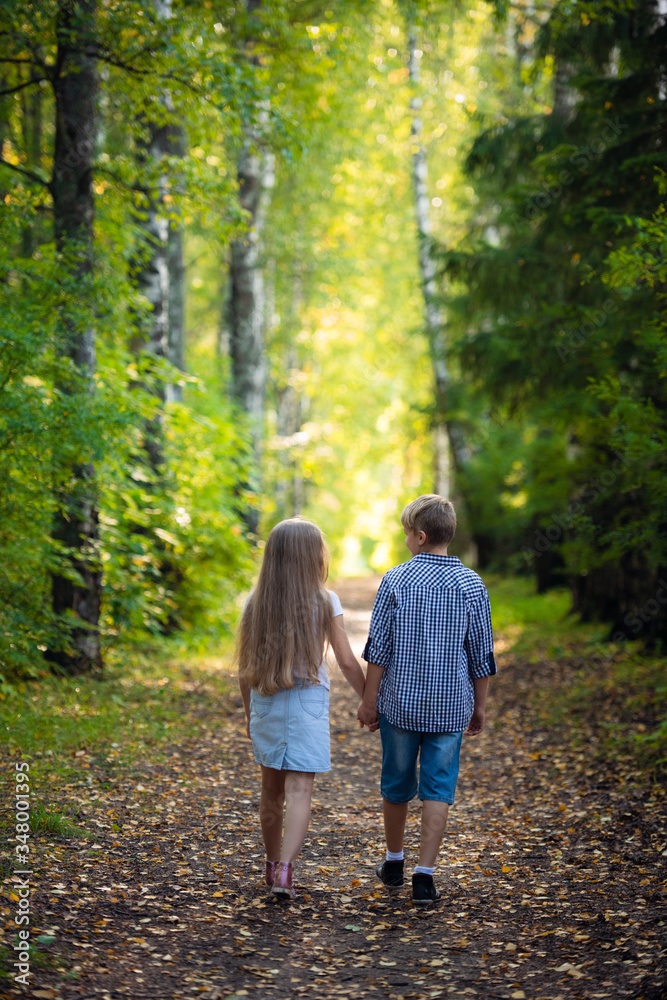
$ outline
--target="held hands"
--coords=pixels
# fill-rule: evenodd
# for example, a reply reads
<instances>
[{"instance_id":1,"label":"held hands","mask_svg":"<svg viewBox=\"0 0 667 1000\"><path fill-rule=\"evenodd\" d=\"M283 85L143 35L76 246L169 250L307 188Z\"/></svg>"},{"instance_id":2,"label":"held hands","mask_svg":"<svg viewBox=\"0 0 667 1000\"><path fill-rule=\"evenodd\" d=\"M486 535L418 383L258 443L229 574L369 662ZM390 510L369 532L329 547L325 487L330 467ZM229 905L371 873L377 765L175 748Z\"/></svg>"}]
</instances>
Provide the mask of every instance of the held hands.
<instances>
[{"instance_id":1,"label":"held hands","mask_svg":"<svg viewBox=\"0 0 667 1000\"><path fill-rule=\"evenodd\" d=\"M358 707L357 718L362 729L366 724L371 732L375 732L379 727L379 721L375 704L369 707L363 700Z\"/></svg>"},{"instance_id":2,"label":"held hands","mask_svg":"<svg viewBox=\"0 0 667 1000\"><path fill-rule=\"evenodd\" d=\"M484 728L485 714L484 709L478 706L475 706L468 728L464 731L464 735L469 736L475 736L480 734Z\"/></svg>"}]
</instances>

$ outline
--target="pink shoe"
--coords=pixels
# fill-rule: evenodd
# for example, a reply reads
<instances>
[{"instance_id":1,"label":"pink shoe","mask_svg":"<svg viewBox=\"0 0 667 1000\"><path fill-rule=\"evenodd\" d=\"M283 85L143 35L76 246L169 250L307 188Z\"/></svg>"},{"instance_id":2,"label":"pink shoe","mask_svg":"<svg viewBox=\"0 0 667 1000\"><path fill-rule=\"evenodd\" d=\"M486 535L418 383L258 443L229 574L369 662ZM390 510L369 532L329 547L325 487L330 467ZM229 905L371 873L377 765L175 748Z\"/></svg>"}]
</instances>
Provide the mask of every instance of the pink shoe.
<instances>
[{"instance_id":1,"label":"pink shoe","mask_svg":"<svg viewBox=\"0 0 667 1000\"><path fill-rule=\"evenodd\" d=\"M295 896L295 892L292 886L293 868L292 863L284 862L278 862L276 866L276 871L272 889L274 895L293 899Z\"/></svg>"},{"instance_id":2,"label":"pink shoe","mask_svg":"<svg viewBox=\"0 0 667 1000\"><path fill-rule=\"evenodd\" d=\"M271 861L267 860L265 866L265 876L266 886L272 887L274 882L276 871L277 865L280 863L276 861Z\"/></svg>"}]
</instances>

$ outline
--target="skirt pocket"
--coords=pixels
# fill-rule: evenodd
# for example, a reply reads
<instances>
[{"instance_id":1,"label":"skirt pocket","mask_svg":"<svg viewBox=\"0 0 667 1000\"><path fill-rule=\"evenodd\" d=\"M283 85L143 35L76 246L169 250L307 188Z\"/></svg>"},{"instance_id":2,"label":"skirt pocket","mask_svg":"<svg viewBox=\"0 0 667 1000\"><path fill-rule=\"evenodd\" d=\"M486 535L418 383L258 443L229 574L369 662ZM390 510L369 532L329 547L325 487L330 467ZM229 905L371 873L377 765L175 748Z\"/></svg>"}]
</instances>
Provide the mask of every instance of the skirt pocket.
<instances>
[{"instance_id":1,"label":"skirt pocket","mask_svg":"<svg viewBox=\"0 0 667 1000\"><path fill-rule=\"evenodd\" d=\"M275 703L275 695L264 696L260 695L254 688L251 692L251 712L255 714L260 718L267 717Z\"/></svg>"},{"instance_id":2,"label":"skirt pocket","mask_svg":"<svg viewBox=\"0 0 667 1000\"><path fill-rule=\"evenodd\" d=\"M318 719L326 714L328 717L328 703L329 697L327 689L319 683L297 688L301 709L311 718Z\"/></svg>"}]
</instances>

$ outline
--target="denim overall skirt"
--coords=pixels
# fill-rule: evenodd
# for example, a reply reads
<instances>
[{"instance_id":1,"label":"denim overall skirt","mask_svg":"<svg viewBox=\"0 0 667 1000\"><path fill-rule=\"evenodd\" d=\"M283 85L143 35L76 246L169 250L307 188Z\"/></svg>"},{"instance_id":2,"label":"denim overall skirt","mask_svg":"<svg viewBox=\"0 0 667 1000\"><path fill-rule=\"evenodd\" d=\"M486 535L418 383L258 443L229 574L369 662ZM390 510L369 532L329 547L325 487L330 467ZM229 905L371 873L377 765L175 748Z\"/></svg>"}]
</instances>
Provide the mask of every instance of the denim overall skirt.
<instances>
[{"instance_id":1,"label":"denim overall skirt","mask_svg":"<svg viewBox=\"0 0 667 1000\"><path fill-rule=\"evenodd\" d=\"M255 760L264 766L275 769L308 772L330 772L329 691L323 684L296 682L292 689L283 689L271 695L263 696L253 689L250 702L250 732Z\"/></svg>"}]
</instances>

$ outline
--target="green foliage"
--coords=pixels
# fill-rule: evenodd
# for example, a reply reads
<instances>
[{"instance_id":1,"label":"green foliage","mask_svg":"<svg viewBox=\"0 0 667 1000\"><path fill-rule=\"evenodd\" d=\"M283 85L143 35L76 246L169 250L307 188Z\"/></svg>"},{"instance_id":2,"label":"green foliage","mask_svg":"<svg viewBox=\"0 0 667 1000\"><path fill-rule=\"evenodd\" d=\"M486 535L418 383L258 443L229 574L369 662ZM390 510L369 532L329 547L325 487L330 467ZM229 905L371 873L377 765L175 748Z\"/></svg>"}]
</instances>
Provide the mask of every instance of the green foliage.
<instances>
[{"instance_id":1,"label":"green foliage","mask_svg":"<svg viewBox=\"0 0 667 1000\"><path fill-rule=\"evenodd\" d=\"M468 394L485 400L483 435L472 433L473 453L464 480L480 492L498 496L501 481L521 477L521 489L508 499L517 505L514 519L472 499L473 531L482 535L491 560L513 568L520 553L533 560L541 587L570 578L575 608L585 616L613 623L612 634L630 637L637 612L654 605L666 554L661 526L667 509L664 488L665 420L663 291L660 261L665 240L659 191L650 182L654 169L665 164L665 153L654 137L666 110L659 83L664 54L648 7L636 22L626 4L560 4L542 26L538 46L545 70L555 75L554 98L546 108L489 125L473 143L466 166L480 200L478 218L458 247L442 253L443 267L458 294L453 303L459 335L458 355ZM641 639L666 638L667 616L662 607L642 624ZM497 465L488 456L509 449ZM515 553L507 552L508 532Z\"/></svg>"},{"instance_id":2,"label":"green foliage","mask_svg":"<svg viewBox=\"0 0 667 1000\"><path fill-rule=\"evenodd\" d=\"M100 525L100 544L84 558L104 567L101 637L107 654L116 646L179 629L201 640L217 641L235 621L237 590L246 584L251 560L239 526L243 503L236 484L246 475L247 438L217 379L200 382L171 369L164 361L132 355L131 342L152 321L145 301L138 295L132 279L147 250L142 224L154 190L163 179L153 162L141 155L148 122L186 131L187 155L168 158L165 200L173 224L203 224L216 240L227 240L241 220L233 174L242 117L266 96L261 69L245 57L242 25L227 10L217 20L188 5L176 7L168 26L160 19L155 6L126 2L98 12L96 50L102 75L98 156L94 186L96 196L95 277L89 288L72 276L67 247L56 254L46 210L50 209L54 100L40 61L54 58L56 4L36 3L29 22L17 14L14 4L0 3L7 96L0 98L2 153L0 192L4 200L0 255L0 467L4 487L0 501L0 682L6 692L19 677L41 678L48 667L41 654L67 647L74 618L53 614L51 598L51 576L81 580L71 558L80 555L52 539L55 513L77 501L80 468L92 468ZM94 328L97 359L92 385L67 357L62 331ZM166 469L159 477L146 459L146 439L151 427L164 438ZM166 384L177 381L186 387L186 401L161 409ZM276 105L267 134L284 139L290 131ZM32 60L35 83L26 88L21 62Z\"/></svg>"},{"instance_id":3,"label":"green foliage","mask_svg":"<svg viewBox=\"0 0 667 1000\"><path fill-rule=\"evenodd\" d=\"M468 528L477 544L481 566L526 574L535 568L540 589L570 581L574 606L626 630L641 621L640 638L664 639L664 620L650 611L665 564L664 392L665 189L651 183L666 154L657 139L664 123L663 46L649 6L602 2L560 3L548 10L493 4L331 2L326 8L267 0L255 9L175 2L168 22L155 5L129 0L97 8L96 51L100 73L98 144L95 167L95 275L90 285L71 281L66 248L56 255L50 218L55 103L44 64L54 56L56 3L38 0L28 21L12 2L0 0L4 62L1 110L0 219L0 686L44 676L43 652L67 645L73 619L52 613L51 575L77 576L72 552L52 539L53 518L76 498L81 467L94 467L101 539L87 557L104 568L101 636L106 656L169 633L201 648L227 637L254 564L241 524L248 505L260 507L262 534L279 518L301 511L322 524L334 552L333 573L378 571L406 556L398 518L403 502L432 489L433 384L422 316L411 169L411 99L420 96L421 135L428 157L433 246L440 254L451 382L447 417L463 438L463 460L455 475L464 550ZM266 425L260 470L252 469L248 429L227 398L224 324L228 246L246 224L238 200L236 163L248 126L276 156L277 176L261 250L266 290ZM155 317L134 283L155 249L146 226L159 194L165 219L183 231L187 270L186 375L135 348L148 342ZM63 329L95 329L97 360L92 386L64 355ZM407 84L407 27L416 28L422 67L419 95ZM172 154L150 157L146 143L160 127L179 137ZM165 459L159 470L148 454L153 443ZM162 404L175 382L184 399ZM262 481L258 496L238 484Z\"/></svg>"}]
</instances>

